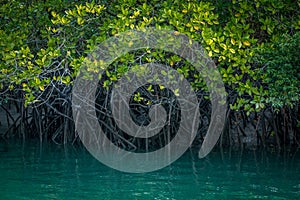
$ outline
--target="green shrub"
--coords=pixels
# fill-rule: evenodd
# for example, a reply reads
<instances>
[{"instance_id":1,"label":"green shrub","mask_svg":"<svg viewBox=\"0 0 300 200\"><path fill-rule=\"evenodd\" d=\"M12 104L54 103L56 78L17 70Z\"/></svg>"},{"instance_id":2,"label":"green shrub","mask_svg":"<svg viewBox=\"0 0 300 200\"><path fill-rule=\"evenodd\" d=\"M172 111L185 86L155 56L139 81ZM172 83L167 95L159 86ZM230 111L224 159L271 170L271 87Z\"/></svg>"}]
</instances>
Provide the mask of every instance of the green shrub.
<instances>
[{"instance_id":1,"label":"green shrub","mask_svg":"<svg viewBox=\"0 0 300 200\"><path fill-rule=\"evenodd\" d=\"M265 86L268 92L267 102L271 103L273 107L277 110L284 107L293 107L294 104L299 101L300 93L300 58L299 54L300 50L300 33L298 32L292 36L284 35L278 39L278 41L267 46L262 49L259 49L259 54L256 59L261 67L261 74L263 77L262 82Z\"/></svg>"},{"instance_id":2,"label":"green shrub","mask_svg":"<svg viewBox=\"0 0 300 200\"><path fill-rule=\"evenodd\" d=\"M33 1L29 4L18 0L5 2L1 5L0 58L0 82L1 98L4 99L10 95L9 91L17 94L19 99L24 99L26 105L33 103L43 103L62 94L70 96L70 89L77 72L87 54L95 48L97 44L118 33L132 29L140 29L144 27L153 27L174 30L187 35L202 44L209 56L213 58L218 67L229 94L229 100L232 109L250 112L258 111L266 106L270 102L275 106L292 105L298 98L299 78L288 75L296 74L294 61L286 60L297 56L295 52L289 51L290 57L277 59L275 54L271 56L273 64L268 64L265 73L261 73L261 65L268 62L264 52L258 66L253 64L253 57L257 53L256 49L262 49L280 38L282 34L291 35L295 32L299 31L300 25L299 3L295 1L276 0L230 1L185 1L181 0L169 1L150 1L124 0L100 3L80 1L75 2L63 0ZM176 67L179 72L191 78L193 87L200 92L206 86L200 74L194 73L190 65L181 61L180 58L155 50L145 50L146 54L141 58L145 63L157 59L161 62ZM112 69L116 70L108 73L107 86L119 76L120 69L130 65L138 54L133 52L118 59ZM284 47L280 47L282 52L287 52ZM293 47L292 43L286 45Z\"/></svg>"}]
</instances>

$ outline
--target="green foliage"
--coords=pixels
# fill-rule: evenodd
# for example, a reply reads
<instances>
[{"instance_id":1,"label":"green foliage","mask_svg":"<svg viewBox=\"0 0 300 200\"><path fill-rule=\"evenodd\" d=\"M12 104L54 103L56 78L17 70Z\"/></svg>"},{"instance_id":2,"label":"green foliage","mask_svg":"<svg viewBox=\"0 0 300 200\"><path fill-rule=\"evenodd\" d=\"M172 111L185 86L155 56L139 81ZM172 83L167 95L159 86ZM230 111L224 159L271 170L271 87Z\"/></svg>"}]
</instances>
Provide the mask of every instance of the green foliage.
<instances>
[{"instance_id":1,"label":"green foliage","mask_svg":"<svg viewBox=\"0 0 300 200\"><path fill-rule=\"evenodd\" d=\"M265 47L259 51L259 56L256 58L262 69L261 76L264 77L262 82L266 87L268 91L268 96L267 101L271 103L274 108L279 109L283 107L293 107L294 104L299 101L300 93L300 58L299 54L300 50L300 34L299 32L292 36L287 35L281 36L278 41Z\"/></svg>"},{"instance_id":2,"label":"green foliage","mask_svg":"<svg viewBox=\"0 0 300 200\"><path fill-rule=\"evenodd\" d=\"M169 0L161 2L157 0L149 1L124 0L101 3L79 1L75 2L64 0L52 0L48 1L34 1L30 4L22 1L8 1L1 5L0 58L0 90L7 95L9 90L16 92L20 91L25 96L26 104L37 102L46 102L47 98L66 92L65 88L70 88L86 55L94 49L99 43L116 34L131 29L141 29L147 27L152 27L174 30L187 35L200 43L217 65L230 96L231 109L244 110L248 113L262 109L270 102L275 106L290 106L299 99L299 77L289 77L292 73L285 73L290 70L295 76L300 71L295 71L295 62L291 61L297 54L295 43L290 42L284 47L284 41L280 39L282 34L292 35L300 29L299 3L295 1L276 0L230 1L195 1ZM107 72L104 87L108 88L112 83L120 78L130 67L135 67L137 58L142 63L147 63L155 61L172 66L180 73L190 80L195 90L200 91L205 90L205 84L201 74L195 72L191 65L177 56L158 50L147 49L126 54L116 60ZM275 45L282 45L280 52L288 52L290 56L277 59L278 54L272 54L271 64L267 65L266 73L260 73L268 61L269 45L279 40L282 41ZM262 53L256 49L265 49L258 66L253 63L253 56ZM300 41L296 38L294 42Z\"/></svg>"}]
</instances>

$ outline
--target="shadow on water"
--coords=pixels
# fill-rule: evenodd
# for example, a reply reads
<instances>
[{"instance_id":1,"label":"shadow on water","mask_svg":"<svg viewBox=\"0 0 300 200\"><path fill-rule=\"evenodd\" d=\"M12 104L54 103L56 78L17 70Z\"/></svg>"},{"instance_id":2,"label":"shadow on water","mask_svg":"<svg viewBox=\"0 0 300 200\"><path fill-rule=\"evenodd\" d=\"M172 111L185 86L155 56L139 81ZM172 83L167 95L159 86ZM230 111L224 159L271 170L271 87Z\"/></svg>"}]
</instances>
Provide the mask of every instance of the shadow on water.
<instances>
[{"instance_id":1,"label":"shadow on water","mask_svg":"<svg viewBox=\"0 0 300 200\"><path fill-rule=\"evenodd\" d=\"M190 149L178 160L171 165L158 171L144 174L132 174L119 172L103 165L95 159L81 146L62 146L51 144L41 144L37 141L33 141L24 143L0 141L0 199L39 199L43 198L52 199L168 199L251 199L260 198L283 199L297 199L300 195L300 156L298 151L279 153L261 150L251 151L232 151L228 148L221 151L216 149L205 158L200 160L197 156L197 150Z\"/></svg>"}]
</instances>

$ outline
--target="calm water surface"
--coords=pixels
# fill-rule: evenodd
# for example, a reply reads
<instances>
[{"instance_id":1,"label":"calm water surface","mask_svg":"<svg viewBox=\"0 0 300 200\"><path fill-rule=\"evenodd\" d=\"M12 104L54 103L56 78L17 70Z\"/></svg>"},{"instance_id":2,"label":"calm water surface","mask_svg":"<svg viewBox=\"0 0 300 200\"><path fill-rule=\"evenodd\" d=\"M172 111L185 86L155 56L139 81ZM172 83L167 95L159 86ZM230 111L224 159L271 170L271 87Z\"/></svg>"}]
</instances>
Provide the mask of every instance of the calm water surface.
<instances>
[{"instance_id":1,"label":"calm water surface","mask_svg":"<svg viewBox=\"0 0 300 200\"><path fill-rule=\"evenodd\" d=\"M227 150L222 153L217 149L204 159L199 160L196 153L189 151L171 166L155 172L143 174L129 174L116 171L103 165L92 157L85 149L48 144L40 146L39 142L28 142L24 144L6 143L0 142L0 199L75 199L127 199L254 199L300 199L300 152L281 154L259 151L231 152Z\"/></svg>"}]
</instances>

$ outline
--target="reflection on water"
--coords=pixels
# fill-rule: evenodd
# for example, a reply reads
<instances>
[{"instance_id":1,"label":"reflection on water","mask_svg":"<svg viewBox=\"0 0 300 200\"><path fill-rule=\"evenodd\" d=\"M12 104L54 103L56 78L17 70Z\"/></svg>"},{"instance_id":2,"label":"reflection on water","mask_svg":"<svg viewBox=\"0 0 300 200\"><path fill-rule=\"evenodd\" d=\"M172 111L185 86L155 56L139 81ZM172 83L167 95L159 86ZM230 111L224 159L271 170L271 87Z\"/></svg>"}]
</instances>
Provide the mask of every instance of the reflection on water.
<instances>
[{"instance_id":1,"label":"reflection on water","mask_svg":"<svg viewBox=\"0 0 300 200\"><path fill-rule=\"evenodd\" d=\"M253 199L257 198L264 199L300 199L300 152L280 154L274 153L268 153L264 151L255 151L233 152L223 150L223 154L217 150L211 153L205 159L199 160L196 152L190 151L170 166L155 172L143 174L131 174L119 172L104 166L96 160L83 148L67 147L55 145L46 145L40 146L39 142L28 142L24 144L8 144L0 143L0 199Z\"/></svg>"}]
</instances>

